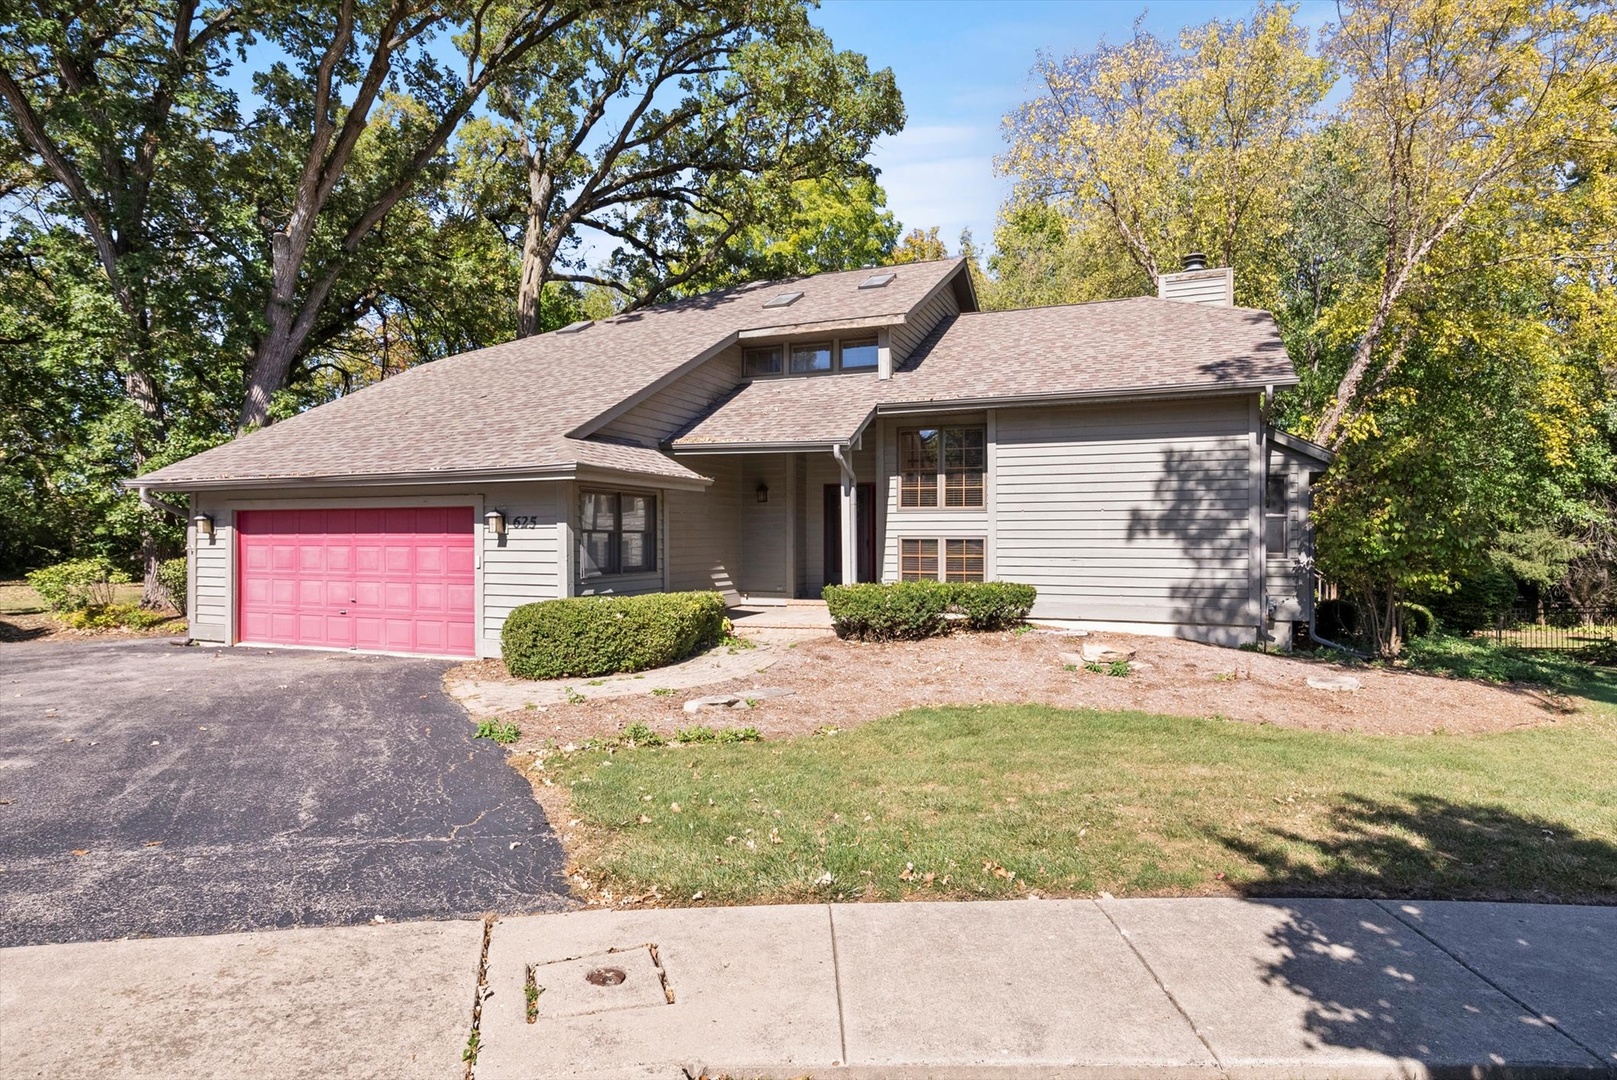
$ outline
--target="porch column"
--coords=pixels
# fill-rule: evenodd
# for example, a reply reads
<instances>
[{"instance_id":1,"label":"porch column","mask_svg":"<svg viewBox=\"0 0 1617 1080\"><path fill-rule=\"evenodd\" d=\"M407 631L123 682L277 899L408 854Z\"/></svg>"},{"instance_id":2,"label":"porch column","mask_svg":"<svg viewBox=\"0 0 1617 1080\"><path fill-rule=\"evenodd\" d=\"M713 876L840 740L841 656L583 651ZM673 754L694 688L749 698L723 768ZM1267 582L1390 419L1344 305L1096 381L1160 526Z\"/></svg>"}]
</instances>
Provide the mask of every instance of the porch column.
<instances>
[{"instance_id":1,"label":"porch column","mask_svg":"<svg viewBox=\"0 0 1617 1080\"><path fill-rule=\"evenodd\" d=\"M833 444L833 454L840 468L841 490L840 506L841 542L841 584L852 584L858 581L856 525L856 476L842 446Z\"/></svg>"}]
</instances>

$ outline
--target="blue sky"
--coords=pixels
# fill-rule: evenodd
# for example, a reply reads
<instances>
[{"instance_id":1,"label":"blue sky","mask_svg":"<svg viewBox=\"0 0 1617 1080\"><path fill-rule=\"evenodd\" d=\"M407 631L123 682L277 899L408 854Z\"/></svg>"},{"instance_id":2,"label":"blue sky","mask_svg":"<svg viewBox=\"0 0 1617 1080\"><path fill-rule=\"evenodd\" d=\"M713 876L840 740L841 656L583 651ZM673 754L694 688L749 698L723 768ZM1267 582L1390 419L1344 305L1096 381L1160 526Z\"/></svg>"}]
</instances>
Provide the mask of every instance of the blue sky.
<instances>
[{"instance_id":1,"label":"blue sky","mask_svg":"<svg viewBox=\"0 0 1617 1080\"><path fill-rule=\"evenodd\" d=\"M881 171L889 206L906 228L938 226L952 251L962 228L970 226L981 249L990 248L996 213L1012 181L995 173L993 159L1005 149L1000 120L1033 93L1030 72L1041 50L1059 57L1090 49L1103 39L1115 42L1127 38L1142 12L1148 30L1171 39L1182 26L1247 15L1254 5L1246 0L1170 0L1153 4L1099 0L824 0L813 20L828 32L838 47L865 53L874 68L892 67L907 105L908 123L903 133L883 140L870 159ZM1332 0L1302 0L1298 19L1314 31L1335 17Z\"/></svg>"}]
</instances>

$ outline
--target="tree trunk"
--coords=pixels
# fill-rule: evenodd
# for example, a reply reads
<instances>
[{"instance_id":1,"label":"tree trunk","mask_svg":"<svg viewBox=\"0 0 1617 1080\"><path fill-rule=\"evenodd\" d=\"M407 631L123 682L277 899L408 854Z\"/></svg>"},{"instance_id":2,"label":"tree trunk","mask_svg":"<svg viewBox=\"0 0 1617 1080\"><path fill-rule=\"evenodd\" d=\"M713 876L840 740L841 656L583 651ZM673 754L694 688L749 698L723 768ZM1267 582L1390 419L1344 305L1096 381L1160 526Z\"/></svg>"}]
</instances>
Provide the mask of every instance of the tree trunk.
<instances>
[{"instance_id":1,"label":"tree trunk","mask_svg":"<svg viewBox=\"0 0 1617 1080\"><path fill-rule=\"evenodd\" d=\"M554 251L545 222L553 191L552 179L543 167L542 151L528 154L529 201L523 249L517 311L517 337L524 338L542 333L542 291L549 272Z\"/></svg>"}]
</instances>

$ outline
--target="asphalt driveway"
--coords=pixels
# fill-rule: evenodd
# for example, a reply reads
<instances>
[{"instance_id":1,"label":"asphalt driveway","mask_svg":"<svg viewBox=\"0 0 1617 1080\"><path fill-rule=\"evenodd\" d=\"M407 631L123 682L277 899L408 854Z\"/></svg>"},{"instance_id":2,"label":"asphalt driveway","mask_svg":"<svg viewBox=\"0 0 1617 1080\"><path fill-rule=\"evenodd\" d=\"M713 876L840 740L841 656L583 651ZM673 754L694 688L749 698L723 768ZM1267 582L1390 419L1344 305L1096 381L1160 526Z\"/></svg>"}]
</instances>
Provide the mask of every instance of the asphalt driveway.
<instances>
[{"instance_id":1,"label":"asphalt driveway","mask_svg":"<svg viewBox=\"0 0 1617 1080\"><path fill-rule=\"evenodd\" d=\"M0 645L0 946L420 918L474 917L485 912L538 912L566 907L562 850L526 786L493 743L475 739L465 713L440 690L441 661L284 650L225 650L148 640Z\"/></svg>"}]
</instances>

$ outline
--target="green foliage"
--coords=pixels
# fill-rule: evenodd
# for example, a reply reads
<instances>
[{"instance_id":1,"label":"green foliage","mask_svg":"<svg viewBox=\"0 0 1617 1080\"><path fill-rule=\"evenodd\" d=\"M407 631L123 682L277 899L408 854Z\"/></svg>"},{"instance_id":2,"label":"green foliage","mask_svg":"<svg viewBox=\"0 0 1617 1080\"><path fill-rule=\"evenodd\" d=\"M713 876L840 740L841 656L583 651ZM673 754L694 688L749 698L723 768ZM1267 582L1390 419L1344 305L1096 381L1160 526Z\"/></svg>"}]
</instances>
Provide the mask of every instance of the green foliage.
<instances>
[{"instance_id":1,"label":"green foliage","mask_svg":"<svg viewBox=\"0 0 1617 1080\"><path fill-rule=\"evenodd\" d=\"M478 723L474 738L488 738L501 745L507 745L515 743L522 736L519 726L512 722L495 719L486 719Z\"/></svg>"},{"instance_id":2,"label":"green foliage","mask_svg":"<svg viewBox=\"0 0 1617 1080\"><path fill-rule=\"evenodd\" d=\"M1436 619L1431 609L1421 604L1405 601L1399 608L1403 631L1409 640L1430 636L1436 628Z\"/></svg>"},{"instance_id":3,"label":"green foliage","mask_svg":"<svg viewBox=\"0 0 1617 1080\"><path fill-rule=\"evenodd\" d=\"M187 614L188 578L188 559L183 557L166 560L159 564L157 570L157 580L168 596L172 604L182 616Z\"/></svg>"},{"instance_id":4,"label":"green foliage","mask_svg":"<svg viewBox=\"0 0 1617 1080\"><path fill-rule=\"evenodd\" d=\"M756 728L750 727L714 729L704 725L698 725L681 729L675 733L673 741L682 744L725 744L762 741L762 735Z\"/></svg>"},{"instance_id":5,"label":"green foliage","mask_svg":"<svg viewBox=\"0 0 1617 1080\"><path fill-rule=\"evenodd\" d=\"M1451 592L1431 596L1427 603L1441 626L1448 631L1467 633L1493 626L1497 618L1509 612L1515 604L1518 592L1517 583L1510 575L1493 563L1483 563L1461 578Z\"/></svg>"},{"instance_id":6,"label":"green foliage","mask_svg":"<svg viewBox=\"0 0 1617 1080\"><path fill-rule=\"evenodd\" d=\"M966 582L951 584L949 602L951 609L965 616L967 629L981 631L1001 630L1021 624L1030 611L1036 599L1036 591L1033 586L1014 582Z\"/></svg>"},{"instance_id":7,"label":"green foliage","mask_svg":"<svg viewBox=\"0 0 1617 1080\"><path fill-rule=\"evenodd\" d=\"M573 676L594 676L646 670L673 663L720 641L725 609L723 597L715 593L688 592L625 597L586 597L551 600L520 606L507 617L502 634L502 655L509 673L520 678L545 679Z\"/></svg>"},{"instance_id":8,"label":"green foliage","mask_svg":"<svg viewBox=\"0 0 1617 1080\"><path fill-rule=\"evenodd\" d=\"M911 640L925 638L943 632L945 625L944 615L952 597L952 587L936 581L904 581L890 584L867 583L825 586L823 594L837 637L866 641Z\"/></svg>"},{"instance_id":9,"label":"green foliage","mask_svg":"<svg viewBox=\"0 0 1617 1080\"><path fill-rule=\"evenodd\" d=\"M66 562L31 572L26 579L53 613L77 612L93 608L105 609L114 603L114 585L129 582L129 575L115 567L111 561L103 557L90 557Z\"/></svg>"},{"instance_id":10,"label":"green foliage","mask_svg":"<svg viewBox=\"0 0 1617 1080\"><path fill-rule=\"evenodd\" d=\"M123 629L146 630L168 621L169 615L132 604L107 603L92 605L67 611L62 616L63 623L70 628L85 630L106 630Z\"/></svg>"},{"instance_id":11,"label":"green foliage","mask_svg":"<svg viewBox=\"0 0 1617 1080\"><path fill-rule=\"evenodd\" d=\"M1504 683L1529 683L1561 690L1573 690L1589 680L1590 672L1581 659L1549 652L1516 649L1501 645L1486 637L1459 637L1441 632L1409 641L1400 655L1399 663L1412 669L1436 672L1457 677Z\"/></svg>"},{"instance_id":12,"label":"green foliage","mask_svg":"<svg viewBox=\"0 0 1617 1080\"><path fill-rule=\"evenodd\" d=\"M959 614L966 629L982 631L1005 629L1022 623L1037 597L1033 586L1009 582L962 582L906 581L888 584L868 583L826 586L823 593L837 636L867 641L914 640L946 632L951 627L945 613Z\"/></svg>"}]
</instances>

